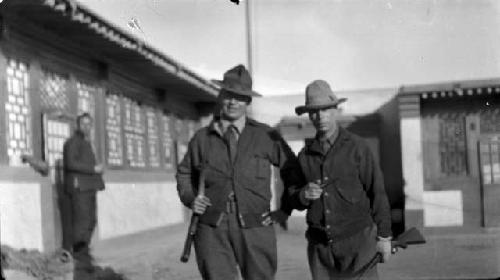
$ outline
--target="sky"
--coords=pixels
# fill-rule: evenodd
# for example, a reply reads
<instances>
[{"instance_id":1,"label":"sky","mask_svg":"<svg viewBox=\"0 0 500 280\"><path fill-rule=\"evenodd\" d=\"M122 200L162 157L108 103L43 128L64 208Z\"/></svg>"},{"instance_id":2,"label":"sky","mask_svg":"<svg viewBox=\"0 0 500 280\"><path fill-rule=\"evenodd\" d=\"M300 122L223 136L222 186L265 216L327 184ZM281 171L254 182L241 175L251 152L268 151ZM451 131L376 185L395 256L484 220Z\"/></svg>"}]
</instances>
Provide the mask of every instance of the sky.
<instances>
[{"instance_id":1,"label":"sky","mask_svg":"<svg viewBox=\"0 0 500 280\"><path fill-rule=\"evenodd\" d=\"M500 77L500 1L492 0L384 0L252 0L251 5L253 69L254 89L266 96L303 93L306 85L314 79L323 79L329 82L334 90L348 90L396 87L403 85ZM226 70L240 63L247 64L247 47L245 23L245 2L236 5L228 0L77 0L81 3L117 26L133 34L207 79L220 79ZM131 28L127 24L133 18L140 28Z\"/></svg>"}]
</instances>

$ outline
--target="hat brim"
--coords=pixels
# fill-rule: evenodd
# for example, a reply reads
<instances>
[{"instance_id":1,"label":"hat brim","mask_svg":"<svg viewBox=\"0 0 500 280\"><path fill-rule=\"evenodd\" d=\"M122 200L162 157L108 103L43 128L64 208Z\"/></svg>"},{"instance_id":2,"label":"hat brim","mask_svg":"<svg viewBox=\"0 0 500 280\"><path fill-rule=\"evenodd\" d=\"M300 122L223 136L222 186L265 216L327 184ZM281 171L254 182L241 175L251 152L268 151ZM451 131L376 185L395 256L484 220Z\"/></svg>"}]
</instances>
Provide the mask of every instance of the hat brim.
<instances>
[{"instance_id":1,"label":"hat brim","mask_svg":"<svg viewBox=\"0 0 500 280\"><path fill-rule=\"evenodd\" d=\"M297 115L301 115L304 113L314 110L318 110L331 108L336 106L346 101L348 99L346 98L339 98L339 99L333 102L325 104L317 105L302 105L295 108L295 111Z\"/></svg>"},{"instance_id":2,"label":"hat brim","mask_svg":"<svg viewBox=\"0 0 500 280\"><path fill-rule=\"evenodd\" d=\"M223 84L224 83L220 80L211 80L215 83L219 86L220 86L220 88L233 93L240 95L252 97L262 97L262 95L252 90L246 90L244 91L239 89L233 88Z\"/></svg>"}]
</instances>

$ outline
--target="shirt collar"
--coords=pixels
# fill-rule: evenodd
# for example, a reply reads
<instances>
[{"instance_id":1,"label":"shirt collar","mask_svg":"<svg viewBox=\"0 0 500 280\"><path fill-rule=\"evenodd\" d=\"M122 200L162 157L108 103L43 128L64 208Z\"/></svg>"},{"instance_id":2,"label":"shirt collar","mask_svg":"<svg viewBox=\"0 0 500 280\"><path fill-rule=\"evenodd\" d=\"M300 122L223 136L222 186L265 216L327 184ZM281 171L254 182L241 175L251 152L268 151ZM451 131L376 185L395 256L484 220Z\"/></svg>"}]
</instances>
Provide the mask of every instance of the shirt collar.
<instances>
[{"instance_id":1,"label":"shirt collar","mask_svg":"<svg viewBox=\"0 0 500 280\"><path fill-rule=\"evenodd\" d=\"M337 127L330 135L326 136L326 139L325 138L321 139L320 140L318 136L316 137L319 141L323 141L326 140L328 142L331 147L335 142L336 139L338 138L340 127L337 126Z\"/></svg>"},{"instance_id":2,"label":"shirt collar","mask_svg":"<svg viewBox=\"0 0 500 280\"><path fill-rule=\"evenodd\" d=\"M240 135L245 127L247 121L245 117L243 117L233 122L223 119L215 119L212 121L211 128L221 136L223 136L225 132L230 125L233 125L236 129L237 134Z\"/></svg>"}]
</instances>

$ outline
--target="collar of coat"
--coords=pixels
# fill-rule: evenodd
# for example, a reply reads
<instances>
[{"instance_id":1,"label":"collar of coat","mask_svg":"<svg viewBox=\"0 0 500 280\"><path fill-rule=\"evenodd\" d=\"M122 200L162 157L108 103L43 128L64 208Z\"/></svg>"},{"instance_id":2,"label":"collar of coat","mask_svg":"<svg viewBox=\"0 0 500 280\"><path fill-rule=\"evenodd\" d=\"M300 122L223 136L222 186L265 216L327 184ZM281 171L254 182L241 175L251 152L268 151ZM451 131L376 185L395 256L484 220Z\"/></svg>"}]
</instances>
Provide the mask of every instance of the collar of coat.
<instances>
[{"instance_id":1,"label":"collar of coat","mask_svg":"<svg viewBox=\"0 0 500 280\"><path fill-rule=\"evenodd\" d=\"M339 147L343 145L343 144L351 139L350 134L345 128L339 126L338 129L338 135L336 140L332 147L330 149L334 147ZM319 141L316 136L313 141L307 146L307 149L312 152L323 154L323 150L320 141Z\"/></svg>"},{"instance_id":2,"label":"collar of coat","mask_svg":"<svg viewBox=\"0 0 500 280\"><path fill-rule=\"evenodd\" d=\"M209 131L217 134L222 137L224 133L225 128L220 118L214 118L210 124L209 125ZM245 118L245 120L240 127L236 126L238 130L238 134L241 135L243 131L244 128L248 126L256 126L257 122L252 119L248 118Z\"/></svg>"}]
</instances>

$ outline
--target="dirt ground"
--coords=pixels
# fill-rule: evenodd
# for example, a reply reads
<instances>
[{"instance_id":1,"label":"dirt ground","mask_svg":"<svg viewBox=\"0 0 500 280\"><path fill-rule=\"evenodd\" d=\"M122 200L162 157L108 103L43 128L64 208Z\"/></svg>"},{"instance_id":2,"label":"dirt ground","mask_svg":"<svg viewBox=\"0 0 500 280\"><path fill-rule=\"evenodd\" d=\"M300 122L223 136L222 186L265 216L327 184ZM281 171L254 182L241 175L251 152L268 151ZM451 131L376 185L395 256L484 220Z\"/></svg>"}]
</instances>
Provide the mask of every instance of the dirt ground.
<instances>
[{"instance_id":1,"label":"dirt ground","mask_svg":"<svg viewBox=\"0 0 500 280\"><path fill-rule=\"evenodd\" d=\"M500 276L500 235L495 233L481 235L443 236L427 238L427 244L419 245L398 252L388 263L379 265L379 271L380 279L494 279ZM193 252L189 263L181 263L179 260L186 232L187 224L170 227L105 241L95 244L93 250L96 261L101 267L109 267L118 275L122 275L123 279L138 280L182 280L201 279L197 270ZM303 218L292 218L289 222L289 231L278 230L278 270L276 280L296 280L311 279L306 260L306 242L304 236L305 227Z\"/></svg>"}]
</instances>

